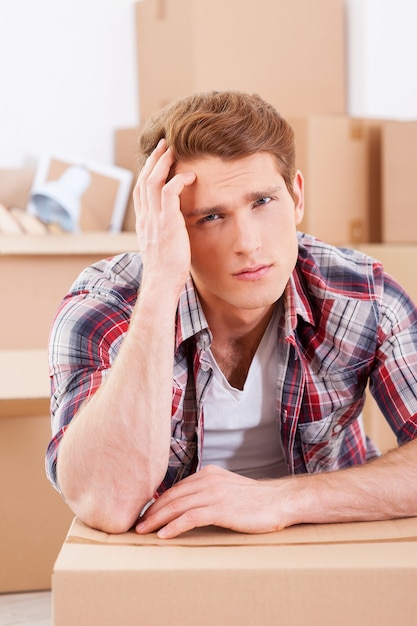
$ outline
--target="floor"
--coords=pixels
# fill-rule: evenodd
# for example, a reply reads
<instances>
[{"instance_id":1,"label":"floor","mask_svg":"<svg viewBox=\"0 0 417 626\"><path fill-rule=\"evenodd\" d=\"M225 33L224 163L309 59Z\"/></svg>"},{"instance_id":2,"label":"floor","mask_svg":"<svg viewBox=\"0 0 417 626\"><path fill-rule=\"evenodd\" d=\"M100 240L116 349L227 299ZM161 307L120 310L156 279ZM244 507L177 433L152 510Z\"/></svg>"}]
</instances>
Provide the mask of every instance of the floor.
<instances>
[{"instance_id":1,"label":"floor","mask_svg":"<svg viewBox=\"0 0 417 626\"><path fill-rule=\"evenodd\" d=\"M41 592L22 593L10 594L0 594L0 626L52 626L51 613L51 591L43 591Z\"/></svg>"}]
</instances>

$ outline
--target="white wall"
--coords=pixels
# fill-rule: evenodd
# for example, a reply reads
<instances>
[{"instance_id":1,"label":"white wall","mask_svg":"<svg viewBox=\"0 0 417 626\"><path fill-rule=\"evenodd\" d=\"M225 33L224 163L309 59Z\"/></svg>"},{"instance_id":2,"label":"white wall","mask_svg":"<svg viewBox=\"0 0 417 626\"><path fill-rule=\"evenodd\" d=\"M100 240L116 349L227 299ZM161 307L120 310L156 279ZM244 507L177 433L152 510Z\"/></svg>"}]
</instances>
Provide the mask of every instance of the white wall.
<instances>
[{"instance_id":1,"label":"white wall","mask_svg":"<svg viewBox=\"0 0 417 626\"><path fill-rule=\"evenodd\" d=\"M18 167L34 163L44 151L77 156L106 163L113 162L113 132L116 127L136 126L139 120L138 91L135 45L134 0L0 0L0 167ZM417 2L413 0L345 0L348 10L348 67L349 71L347 111L354 116L417 118L417 85L415 65L417 58ZM256 37L263 31L256 27Z\"/></svg>"},{"instance_id":2,"label":"white wall","mask_svg":"<svg viewBox=\"0 0 417 626\"><path fill-rule=\"evenodd\" d=\"M347 105L348 111L352 116L403 119L417 119L417 81L416 77L417 53L417 0L346 0L348 21L348 101Z\"/></svg>"},{"instance_id":3,"label":"white wall","mask_svg":"<svg viewBox=\"0 0 417 626\"><path fill-rule=\"evenodd\" d=\"M138 122L138 108L133 0L0 0L0 167L18 167L35 163L42 152L50 150L57 154L73 155L105 163L113 162L113 131L115 127L135 126Z\"/></svg>"}]
</instances>

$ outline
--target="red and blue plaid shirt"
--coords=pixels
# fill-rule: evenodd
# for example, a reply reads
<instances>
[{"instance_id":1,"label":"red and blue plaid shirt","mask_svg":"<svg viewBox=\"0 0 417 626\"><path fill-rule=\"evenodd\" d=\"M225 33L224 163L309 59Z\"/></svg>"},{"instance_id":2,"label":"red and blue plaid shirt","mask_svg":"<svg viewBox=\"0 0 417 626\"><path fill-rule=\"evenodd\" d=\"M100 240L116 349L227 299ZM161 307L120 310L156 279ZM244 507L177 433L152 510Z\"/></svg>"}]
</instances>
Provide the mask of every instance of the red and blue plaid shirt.
<instances>
[{"instance_id":1,"label":"red and blue plaid shirt","mask_svg":"<svg viewBox=\"0 0 417 626\"><path fill-rule=\"evenodd\" d=\"M383 269L379 262L357 251L332 247L300 232L298 261L283 296L285 313L282 320L281 333L288 354L284 379L278 382L282 391L277 413L277 434L282 440L289 473L309 473L332 470L362 463L378 455L378 451L365 434L361 417L367 384L400 444L417 436L417 309L405 292ZM83 270L58 309L51 334L49 356L52 391L51 408L53 437L48 447L46 461L48 477L56 487L56 464L60 442L68 425L86 399L96 392L109 372L128 329L141 281L142 267L140 256L135 253L126 253L97 263ZM191 277L181 293L176 316L176 347L173 359L172 398L172 434L170 460L166 476L160 488L161 492L182 478L199 469L204 433L204 397L212 375L203 356L210 345L211 335ZM278 350L284 345L277 341Z\"/></svg>"}]
</instances>

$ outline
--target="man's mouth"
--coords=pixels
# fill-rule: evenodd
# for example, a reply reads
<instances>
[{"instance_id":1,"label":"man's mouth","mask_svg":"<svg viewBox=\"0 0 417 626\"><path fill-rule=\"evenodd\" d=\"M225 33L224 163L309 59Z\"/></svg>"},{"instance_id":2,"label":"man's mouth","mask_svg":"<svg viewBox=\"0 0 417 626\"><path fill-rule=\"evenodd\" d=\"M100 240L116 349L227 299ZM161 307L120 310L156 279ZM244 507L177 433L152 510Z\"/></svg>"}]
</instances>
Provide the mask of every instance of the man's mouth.
<instances>
[{"instance_id":1,"label":"man's mouth","mask_svg":"<svg viewBox=\"0 0 417 626\"><path fill-rule=\"evenodd\" d=\"M268 274L272 266L264 264L260 265L246 267L234 273L235 277L241 280L246 280L251 281L258 280L262 278Z\"/></svg>"}]
</instances>

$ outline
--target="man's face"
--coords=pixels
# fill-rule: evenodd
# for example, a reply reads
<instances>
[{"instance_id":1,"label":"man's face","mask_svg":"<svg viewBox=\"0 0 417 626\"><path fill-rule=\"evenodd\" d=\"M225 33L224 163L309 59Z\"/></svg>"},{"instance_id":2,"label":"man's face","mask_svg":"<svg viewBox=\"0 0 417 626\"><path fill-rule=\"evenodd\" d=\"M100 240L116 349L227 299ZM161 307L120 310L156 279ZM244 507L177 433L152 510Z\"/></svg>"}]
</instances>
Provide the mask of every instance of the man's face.
<instances>
[{"instance_id":1,"label":"man's face","mask_svg":"<svg viewBox=\"0 0 417 626\"><path fill-rule=\"evenodd\" d=\"M229 162L212 156L177 163L176 173L190 171L196 172L196 181L190 186L185 188L181 195L181 210L184 216L191 244L191 273L205 309L227 314L234 314L245 311L258 314L270 309L282 294L296 263L297 253L296 228L303 216L303 182L301 174L297 173L294 183L294 200L291 196L279 171L275 160L270 153L262 152Z\"/></svg>"}]
</instances>

